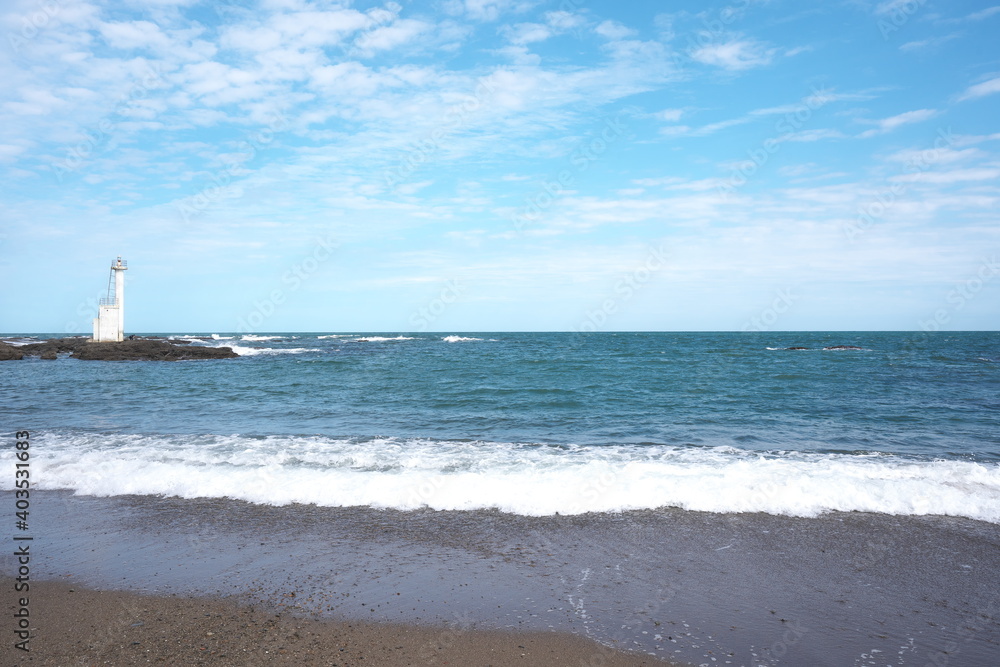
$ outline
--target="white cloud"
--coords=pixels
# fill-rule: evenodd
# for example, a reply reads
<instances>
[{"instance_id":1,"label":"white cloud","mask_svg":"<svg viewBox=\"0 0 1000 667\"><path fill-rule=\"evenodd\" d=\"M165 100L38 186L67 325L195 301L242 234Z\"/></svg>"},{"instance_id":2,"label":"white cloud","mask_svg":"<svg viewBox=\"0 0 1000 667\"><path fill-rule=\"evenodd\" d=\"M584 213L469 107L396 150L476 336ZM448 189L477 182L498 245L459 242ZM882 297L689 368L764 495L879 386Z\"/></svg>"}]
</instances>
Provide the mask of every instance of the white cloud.
<instances>
[{"instance_id":1,"label":"white cloud","mask_svg":"<svg viewBox=\"0 0 1000 667\"><path fill-rule=\"evenodd\" d=\"M987 135L956 135L953 139L953 145L957 147L972 146L977 145L984 142L1000 140L1000 132Z\"/></svg>"},{"instance_id":2,"label":"white cloud","mask_svg":"<svg viewBox=\"0 0 1000 667\"><path fill-rule=\"evenodd\" d=\"M915 0L886 0L875 7L875 13L881 15L893 13L901 10L908 5L914 4Z\"/></svg>"},{"instance_id":3,"label":"white cloud","mask_svg":"<svg viewBox=\"0 0 1000 667\"><path fill-rule=\"evenodd\" d=\"M917 41L913 41L905 43L899 47L901 51L915 51L934 48L957 38L960 36L957 32L951 34Z\"/></svg>"},{"instance_id":4,"label":"white cloud","mask_svg":"<svg viewBox=\"0 0 1000 667\"><path fill-rule=\"evenodd\" d=\"M608 39L617 40L628 38L636 34L635 31L616 21L610 20L605 20L594 28L594 32L599 35Z\"/></svg>"},{"instance_id":5,"label":"white cloud","mask_svg":"<svg viewBox=\"0 0 1000 667\"><path fill-rule=\"evenodd\" d=\"M777 49L768 47L762 43L753 40L741 39L735 39L727 42L703 46L692 51L689 55L695 60L705 64L717 66L730 71L741 71L769 64L773 59Z\"/></svg>"},{"instance_id":6,"label":"white cloud","mask_svg":"<svg viewBox=\"0 0 1000 667\"><path fill-rule=\"evenodd\" d=\"M814 129L812 130L805 130L788 134L782 138L786 141L805 143L819 141L827 139L833 139L842 138L846 135L839 131L831 129Z\"/></svg>"},{"instance_id":7,"label":"white cloud","mask_svg":"<svg viewBox=\"0 0 1000 667\"><path fill-rule=\"evenodd\" d=\"M545 23L527 22L504 26L500 29L500 33L505 36L510 43L520 46L549 39L549 38L579 28L587 22L582 16L565 11L553 11L544 13Z\"/></svg>"},{"instance_id":8,"label":"white cloud","mask_svg":"<svg viewBox=\"0 0 1000 667\"><path fill-rule=\"evenodd\" d=\"M248 22L221 26L219 41L225 47L250 51L264 51L280 47L303 49L316 48L341 44L348 36L356 32L388 25L396 18L396 13L380 10L365 14L352 9L339 9L327 11L306 11L274 12L261 22Z\"/></svg>"},{"instance_id":9,"label":"white cloud","mask_svg":"<svg viewBox=\"0 0 1000 667\"><path fill-rule=\"evenodd\" d=\"M684 109L666 109L656 113L653 116L659 120L669 122L678 122L684 113Z\"/></svg>"},{"instance_id":10,"label":"white cloud","mask_svg":"<svg viewBox=\"0 0 1000 667\"><path fill-rule=\"evenodd\" d=\"M1000 76L969 87L959 98L960 101L975 99L1000 92Z\"/></svg>"},{"instance_id":11,"label":"white cloud","mask_svg":"<svg viewBox=\"0 0 1000 667\"><path fill-rule=\"evenodd\" d=\"M544 13L544 17L548 25L559 31L563 32L576 29L586 24L586 20L583 16L567 11L562 10L558 11L552 11Z\"/></svg>"},{"instance_id":12,"label":"white cloud","mask_svg":"<svg viewBox=\"0 0 1000 667\"><path fill-rule=\"evenodd\" d=\"M676 125L672 126L668 126L660 129L660 134L670 137L673 136L684 136L692 133L692 127L685 125Z\"/></svg>"},{"instance_id":13,"label":"white cloud","mask_svg":"<svg viewBox=\"0 0 1000 667\"><path fill-rule=\"evenodd\" d=\"M546 40L554 34L548 26L536 23L522 23L512 26L504 26L500 31L512 44L520 46L532 43Z\"/></svg>"},{"instance_id":14,"label":"white cloud","mask_svg":"<svg viewBox=\"0 0 1000 667\"><path fill-rule=\"evenodd\" d=\"M968 168L948 171L928 172L921 172L896 176L890 180L902 182L916 182L928 184L947 185L970 181L994 181L1000 178L1000 168Z\"/></svg>"},{"instance_id":15,"label":"white cloud","mask_svg":"<svg viewBox=\"0 0 1000 667\"><path fill-rule=\"evenodd\" d=\"M810 45L802 46L790 48L785 51L783 55L786 57L791 57L799 54L813 51L814 47Z\"/></svg>"},{"instance_id":16,"label":"white cloud","mask_svg":"<svg viewBox=\"0 0 1000 667\"><path fill-rule=\"evenodd\" d=\"M0 161L8 162L13 160L27 149L27 145L0 144Z\"/></svg>"},{"instance_id":17,"label":"white cloud","mask_svg":"<svg viewBox=\"0 0 1000 667\"><path fill-rule=\"evenodd\" d=\"M464 15L473 20L488 22L496 21L502 15L508 13L523 13L537 4L535 0L446 0L443 5L444 10L454 15Z\"/></svg>"},{"instance_id":18,"label":"white cloud","mask_svg":"<svg viewBox=\"0 0 1000 667\"><path fill-rule=\"evenodd\" d=\"M876 121L877 128L865 131L858 136L864 138L872 137L890 132L904 125L922 122L939 114L936 110L928 109L919 109Z\"/></svg>"},{"instance_id":19,"label":"white cloud","mask_svg":"<svg viewBox=\"0 0 1000 667\"><path fill-rule=\"evenodd\" d=\"M123 22L103 23L100 28L101 33L107 43L114 48L123 49L130 49L149 48L155 50L161 50L170 46L170 41L157 25L147 21L133 21L129 22Z\"/></svg>"},{"instance_id":20,"label":"white cloud","mask_svg":"<svg viewBox=\"0 0 1000 667\"><path fill-rule=\"evenodd\" d=\"M751 118L748 116L731 119L708 124L694 130L690 134L693 136L706 136L727 128L744 124L750 122Z\"/></svg>"},{"instance_id":21,"label":"white cloud","mask_svg":"<svg viewBox=\"0 0 1000 667\"><path fill-rule=\"evenodd\" d=\"M979 149L971 148L956 150L949 148L936 148L932 149L909 149L895 152L886 158L890 162L904 163L923 165L931 161L935 164L947 164L984 157L985 153Z\"/></svg>"},{"instance_id":22,"label":"white cloud","mask_svg":"<svg viewBox=\"0 0 1000 667\"><path fill-rule=\"evenodd\" d=\"M965 19L971 21L978 21L1000 13L1000 6L993 6L968 15Z\"/></svg>"},{"instance_id":23,"label":"white cloud","mask_svg":"<svg viewBox=\"0 0 1000 667\"><path fill-rule=\"evenodd\" d=\"M391 25L378 28L372 31L362 34L356 42L356 46L364 52L369 53L393 49L398 46L414 41L420 36L431 31L433 26L426 22L413 19L400 19Z\"/></svg>"}]
</instances>

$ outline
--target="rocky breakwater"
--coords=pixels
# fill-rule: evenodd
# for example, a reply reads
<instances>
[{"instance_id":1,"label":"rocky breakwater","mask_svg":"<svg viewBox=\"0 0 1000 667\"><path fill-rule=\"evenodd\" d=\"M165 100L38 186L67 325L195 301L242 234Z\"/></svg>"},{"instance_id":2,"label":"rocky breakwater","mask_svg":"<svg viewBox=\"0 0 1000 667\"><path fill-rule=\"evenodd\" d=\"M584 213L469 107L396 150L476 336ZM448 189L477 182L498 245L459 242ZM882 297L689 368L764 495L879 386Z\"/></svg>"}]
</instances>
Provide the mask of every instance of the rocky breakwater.
<instances>
[{"instance_id":1,"label":"rocky breakwater","mask_svg":"<svg viewBox=\"0 0 1000 667\"><path fill-rule=\"evenodd\" d=\"M174 361L202 359L223 359L239 357L230 347L207 347L190 345L190 341L175 341L159 338L142 338L117 342L95 342L88 338L78 337L45 340L34 343L16 345L0 342L0 361L22 359L26 357L40 357L44 359L56 359L61 354L67 354L74 359L115 361L132 360Z\"/></svg>"}]
</instances>

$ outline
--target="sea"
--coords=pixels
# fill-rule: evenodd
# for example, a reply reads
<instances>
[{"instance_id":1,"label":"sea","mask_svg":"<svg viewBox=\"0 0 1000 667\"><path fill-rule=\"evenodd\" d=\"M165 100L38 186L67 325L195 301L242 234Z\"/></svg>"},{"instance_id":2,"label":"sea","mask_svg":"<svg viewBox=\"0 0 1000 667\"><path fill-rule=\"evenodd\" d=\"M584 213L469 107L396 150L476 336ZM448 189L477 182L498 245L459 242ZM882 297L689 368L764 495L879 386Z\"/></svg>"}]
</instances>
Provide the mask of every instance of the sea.
<instances>
[{"instance_id":1,"label":"sea","mask_svg":"<svg viewBox=\"0 0 1000 667\"><path fill-rule=\"evenodd\" d=\"M15 431L30 432L30 517L19 537L32 536L31 577L162 595L213 595L315 617L426 625L454 634L471 628L571 632L606 645L697 665L996 666L1000 647L1000 332L479 333L311 332L281 333L176 332L156 334L196 346L231 347L239 358L189 361L80 361L68 357L0 362L3 429L0 433L0 506L15 513ZM423 665L451 663L445 633ZM54 336L12 333L0 338L21 345ZM12 546L0 566L16 571ZM586 665L604 664L600 651Z\"/></svg>"},{"instance_id":2,"label":"sea","mask_svg":"<svg viewBox=\"0 0 1000 667\"><path fill-rule=\"evenodd\" d=\"M97 362L65 358L4 363L0 395L8 431L30 430L40 452L33 463L36 487L96 496L140 495L237 499L259 504L451 510L491 509L530 517L671 507L717 513L759 512L811 518L835 510L897 515L947 515L1000 524L1000 332L914 333L359 333L161 334L201 346L228 346L242 356L233 360ZM21 344L50 336L18 335L6 339ZM3 446L0 465L11 465L14 451ZM0 488L12 489L13 477L4 475Z\"/></svg>"}]
</instances>

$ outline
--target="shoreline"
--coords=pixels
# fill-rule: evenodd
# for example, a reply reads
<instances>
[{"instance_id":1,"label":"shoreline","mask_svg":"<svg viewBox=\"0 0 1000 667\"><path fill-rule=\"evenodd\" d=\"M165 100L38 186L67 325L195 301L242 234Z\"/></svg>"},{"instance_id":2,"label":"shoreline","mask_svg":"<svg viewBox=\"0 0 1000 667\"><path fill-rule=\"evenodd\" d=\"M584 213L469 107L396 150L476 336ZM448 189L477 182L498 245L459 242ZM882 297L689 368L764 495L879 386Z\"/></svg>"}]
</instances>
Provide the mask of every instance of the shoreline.
<instances>
[{"instance_id":1,"label":"shoreline","mask_svg":"<svg viewBox=\"0 0 1000 667\"><path fill-rule=\"evenodd\" d=\"M934 656L954 664L985 664L1000 651L996 572L1000 565L1000 526L964 519L843 513L808 519L769 515L725 515L669 509L593 515L530 517L486 511L381 510L363 507L265 506L230 500L126 496L96 498L49 490L32 494L35 537L31 575L95 589L138 591L159 596L210 597L294 616L441 629L457 619L467 619L477 631L567 633L656 658L696 664L853 665L865 655L893 656L894 664L923 665Z\"/></svg>"},{"instance_id":2,"label":"shoreline","mask_svg":"<svg viewBox=\"0 0 1000 667\"><path fill-rule=\"evenodd\" d=\"M0 652L4 665L58 666L98 664L127 667L141 663L185 665L367 665L391 667L417 665L520 665L528 667L602 665L609 667L649 667L670 665L649 656L624 653L571 634L547 632L522 633L481 630L459 619L440 627L428 627L313 618L218 598L139 594L132 592L96 590L64 582L31 582L32 637L29 652L13 649L6 639ZM7 595L5 610L13 613L14 605ZM11 579L4 579L4 590L13 590Z\"/></svg>"}]
</instances>

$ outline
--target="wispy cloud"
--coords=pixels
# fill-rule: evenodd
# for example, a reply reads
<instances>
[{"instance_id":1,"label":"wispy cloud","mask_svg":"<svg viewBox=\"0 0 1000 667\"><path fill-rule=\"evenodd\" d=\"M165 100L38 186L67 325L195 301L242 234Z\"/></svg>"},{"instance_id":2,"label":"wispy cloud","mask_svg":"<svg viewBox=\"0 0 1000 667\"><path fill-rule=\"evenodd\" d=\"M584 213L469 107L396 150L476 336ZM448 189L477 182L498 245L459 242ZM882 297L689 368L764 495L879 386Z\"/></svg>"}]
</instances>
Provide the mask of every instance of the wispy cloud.
<instances>
[{"instance_id":1,"label":"wispy cloud","mask_svg":"<svg viewBox=\"0 0 1000 667\"><path fill-rule=\"evenodd\" d=\"M877 14L882 15L889 14L900 11L905 7L914 3L914 0L886 0L876 5L874 12Z\"/></svg>"},{"instance_id":2,"label":"wispy cloud","mask_svg":"<svg viewBox=\"0 0 1000 667\"><path fill-rule=\"evenodd\" d=\"M951 33L951 34L915 41L908 42L903 44L899 47L901 51L918 51L934 49L944 44L960 37L960 33Z\"/></svg>"},{"instance_id":3,"label":"wispy cloud","mask_svg":"<svg viewBox=\"0 0 1000 667\"><path fill-rule=\"evenodd\" d=\"M763 66L770 64L778 50L761 42L749 39L733 39L725 42L707 45L695 49L690 52L691 58L704 64L716 66L731 71L741 71Z\"/></svg>"},{"instance_id":4,"label":"wispy cloud","mask_svg":"<svg viewBox=\"0 0 1000 667\"><path fill-rule=\"evenodd\" d=\"M963 101L976 99L1000 92L1000 77L997 77L969 87L959 96L959 101Z\"/></svg>"},{"instance_id":5,"label":"wispy cloud","mask_svg":"<svg viewBox=\"0 0 1000 667\"><path fill-rule=\"evenodd\" d=\"M858 136L862 138L867 138L891 132L901 126L922 122L934 117L940 112L932 109L918 109L872 122L878 127L865 131Z\"/></svg>"},{"instance_id":6,"label":"wispy cloud","mask_svg":"<svg viewBox=\"0 0 1000 667\"><path fill-rule=\"evenodd\" d=\"M594 31L599 35L608 39L619 40L631 37L637 34L636 31L616 21L610 20L605 20L595 27Z\"/></svg>"},{"instance_id":7,"label":"wispy cloud","mask_svg":"<svg viewBox=\"0 0 1000 667\"><path fill-rule=\"evenodd\" d=\"M529 10L538 4L538 0L446 0L443 4L445 11L455 15L463 15L473 20L490 22L495 21L505 14L519 14Z\"/></svg>"},{"instance_id":8,"label":"wispy cloud","mask_svg":"<svg viewBox=\"0 0 1000 667\"><path fill-rule=\"evenodd\" d=\"M978 21L995 15L1000 14L1000 6L993 6L968 15L965 20Z\"/></svg>"}]
</instances>

